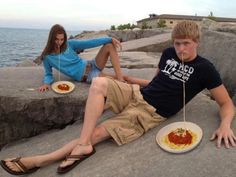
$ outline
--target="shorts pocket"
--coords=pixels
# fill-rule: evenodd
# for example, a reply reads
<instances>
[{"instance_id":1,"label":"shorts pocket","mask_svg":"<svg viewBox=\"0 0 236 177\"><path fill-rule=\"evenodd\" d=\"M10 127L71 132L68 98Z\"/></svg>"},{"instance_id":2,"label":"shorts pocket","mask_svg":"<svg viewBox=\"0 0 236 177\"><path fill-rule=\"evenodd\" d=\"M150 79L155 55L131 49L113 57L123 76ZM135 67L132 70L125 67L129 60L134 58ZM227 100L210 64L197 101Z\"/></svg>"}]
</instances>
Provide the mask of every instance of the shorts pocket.
<instances>
[{"instance_id":1,"label":"shorts pocket","mask_svg":"<svg viewBox=\"0 0 236 177\"><path fill-rule=\"evenodd\" d=\"M129 126L131 127L123 127L115 128L115 130L114 130L119 138L121 143L121 144L125 144L130 142L138 138L144 134L144 130L142 128L138 128L134 126Z\"/></svg>"}]
</instances>

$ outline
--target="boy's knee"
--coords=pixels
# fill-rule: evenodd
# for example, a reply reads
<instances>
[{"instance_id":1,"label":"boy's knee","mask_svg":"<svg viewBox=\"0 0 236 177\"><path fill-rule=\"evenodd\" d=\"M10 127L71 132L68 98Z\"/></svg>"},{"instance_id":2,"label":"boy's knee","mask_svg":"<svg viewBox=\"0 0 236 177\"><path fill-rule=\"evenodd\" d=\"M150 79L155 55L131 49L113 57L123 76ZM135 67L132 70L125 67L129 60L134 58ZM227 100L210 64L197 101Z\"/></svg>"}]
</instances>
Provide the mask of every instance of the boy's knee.
<instances>
[{"instance_id":1,"label":"boy's knee","mask_svg":"<svg viewBox=\"0 0 236 177\"><path fill-rule=\"evenodd\" d=\"M108 86L108 82L106 78L102 77L96 77L92 79L91 88L90 86L90 91L95 92L102 92L106 91Z\"/></svg>"}]
</instances>

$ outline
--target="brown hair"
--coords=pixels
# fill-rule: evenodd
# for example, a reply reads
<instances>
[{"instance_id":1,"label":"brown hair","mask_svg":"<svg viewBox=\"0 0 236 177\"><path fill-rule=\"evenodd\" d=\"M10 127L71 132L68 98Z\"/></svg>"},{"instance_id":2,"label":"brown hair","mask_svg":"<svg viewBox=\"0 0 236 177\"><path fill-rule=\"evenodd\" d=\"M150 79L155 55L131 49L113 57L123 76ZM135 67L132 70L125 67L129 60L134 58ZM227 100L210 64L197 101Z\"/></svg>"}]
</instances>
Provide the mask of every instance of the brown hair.
<instances>
[{"instance_id":1,"label":"brown hair","mask_svg":"<svg viewBox=\"0 0 236 177\"><path fill-rule=\"evenodd\" d=\"M49 54L54 50L56 37L57 34L64 34L64 41L60 48L60 51L64 52L66 50L67 44L67 35L65 29L63 28L64 27L58 24L56 24L52 26L50 30L48 40L46 45L41 55L41 59L42 61L44 57Z\"/></svg>"},{"instance_id":2,"label":"brown hair","mask_svg":"<svg viewBox=\"0 0 236 177\"><path fill-rule=\"evenodd\" d=\"M174 41L174 39L185 39L187 38L191 39L196 42L199 42L200 38L200 32L198 24L192 21L185 20L180 22L173 28L172 35L172 41Z\"/></svg>"}]
</instances>

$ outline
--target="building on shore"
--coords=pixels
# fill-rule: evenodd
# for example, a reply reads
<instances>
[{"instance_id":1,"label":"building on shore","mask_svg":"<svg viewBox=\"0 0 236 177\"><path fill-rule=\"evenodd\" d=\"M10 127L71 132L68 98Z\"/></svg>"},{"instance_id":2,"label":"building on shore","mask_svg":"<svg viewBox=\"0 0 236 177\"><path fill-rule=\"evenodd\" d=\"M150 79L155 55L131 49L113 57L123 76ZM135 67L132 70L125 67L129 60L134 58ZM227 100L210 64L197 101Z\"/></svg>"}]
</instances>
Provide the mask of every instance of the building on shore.
<instances>
[{"instance_id":1,"label":"building on shore","mask_svg":"<svg viewBox=\"0 0 236 177\"><path fill-rule=\"evenodd\" d=\"M165 14L158 15L156 14L149 14L149 18L145 18L141 20L137 21L137 26L140 28L146 27L147 28L152 28L163 27L165 26L171 28L177 24L179 22L183 20L192 20L199 24L202 20L204 18L208 18L212 19L217 22L222 23L229 23L236 24L236 18L230 18L209 16L200 16L194 15L196 16L184 15Z\"/></svg>"}]
</instances>

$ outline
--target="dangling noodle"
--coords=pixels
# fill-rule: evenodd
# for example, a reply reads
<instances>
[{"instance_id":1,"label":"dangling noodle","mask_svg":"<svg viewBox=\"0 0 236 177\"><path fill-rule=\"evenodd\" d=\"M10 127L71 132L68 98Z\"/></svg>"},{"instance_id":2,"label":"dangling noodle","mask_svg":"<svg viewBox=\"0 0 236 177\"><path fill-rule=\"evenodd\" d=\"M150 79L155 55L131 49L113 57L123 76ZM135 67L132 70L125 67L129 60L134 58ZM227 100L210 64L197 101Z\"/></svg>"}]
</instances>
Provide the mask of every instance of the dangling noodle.
<instances>
[{"instance_id":1,"label":"dangling noodle","mask_svg":"<svg viewBox=\"0 0 236 177\"><path fill-rule=\"evenodd\" d=\"M60 62L61 58L60 57L61 51L60 49L59 56L59 72L58 77L59 75L59 81L61 81L60 66Z\"/></svg>"},{"instance_id":2,"label":"dangling noodle","mask_svg":"<svg viewBox=\"0 0 236 177\"><path fill-rule=\"evenodd\" d=\"M162 141L172 149L176 149L179 150L184 149L190 146L196 142L197 140L197 135L196 133L191 131L192 130L187 130L186 121L186 111L185 100L186 96L185 85L185 71L183 54L182 52L181 57L183 69L183 75L182 79L183 85L183 121L184 119L183 127L184 125L183 129L182 127L177 128L169 133L163 137ZM187 141L187 142L184 141L188 140Z\"/></svg>"},{"instance_id":3,"label":"dangling noodle","mask_svg":"<svg viewBox=\"0 0 236 177\"><path fill-rule=\"evenodd\" d=\"M185 104L185 86L184 75L185 77L184 69L183 70L183 114L184 122L186 122L186 118L185 117L186 113ZM183 69L184 67L184 60L183 53L181 54Z\"/></svg>"}]
</instances>

